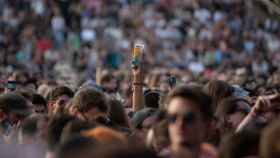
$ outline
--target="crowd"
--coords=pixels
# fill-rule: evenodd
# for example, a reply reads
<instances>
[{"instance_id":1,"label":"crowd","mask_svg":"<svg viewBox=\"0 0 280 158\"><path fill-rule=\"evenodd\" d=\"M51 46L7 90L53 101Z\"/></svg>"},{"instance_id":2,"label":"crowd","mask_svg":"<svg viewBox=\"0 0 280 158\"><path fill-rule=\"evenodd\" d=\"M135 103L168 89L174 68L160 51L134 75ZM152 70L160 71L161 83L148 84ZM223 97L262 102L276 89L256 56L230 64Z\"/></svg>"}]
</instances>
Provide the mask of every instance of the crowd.
<instances>
[{"instance_id":1,"label":"crowd","mask_svg":"<svg viewBox=\"0 0 280 158\"><path fill-rule=\"evenodd\" d=\"M233 158L250 157L271 158L280 157L280 125L278 121L280 112L280 45L279 18L264 15L261 9L254 6L254 2L250 0L44 0L0 0L0 157L7 158L152 158ZM141 83L134 80L138 71L133 67L132 56L133 45L138 42L145 46L143 57L140 63L143 77ZM135 101L135 86L140 86L143 90L139 97L142 101L141 107L135 109L133 105Z\"/></svg>"}]
</instances>

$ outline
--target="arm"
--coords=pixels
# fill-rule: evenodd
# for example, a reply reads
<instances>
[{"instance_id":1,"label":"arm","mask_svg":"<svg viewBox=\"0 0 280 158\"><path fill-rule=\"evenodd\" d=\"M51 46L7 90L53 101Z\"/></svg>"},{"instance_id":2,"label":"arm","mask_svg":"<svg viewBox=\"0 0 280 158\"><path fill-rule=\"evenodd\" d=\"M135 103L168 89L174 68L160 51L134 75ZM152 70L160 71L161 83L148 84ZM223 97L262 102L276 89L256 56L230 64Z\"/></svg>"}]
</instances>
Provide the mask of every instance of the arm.
<instances>
[{"instance_id":1,"label":"arm","mask_svg":"<svg viewBox=\"0 0 280 158\"><path fill-rule=\"evenodd\" d=\"M267 111L271 106L271 99L272 99L276 96L259 96L255 104L249 113L239 125L237 129L236 128L236 132L240 132L246 128L249 124L257 119L259 119L265 111Z\"/></svg>"},{"instance_id":2,"label":"arm","mask_svg":"<svg viewBox=\"0 0 280 158\"><path fill-rule=\"evenodd\" d=\"M133 75L132 88L133 92L132 97L132 104L133 112L135 112L141 110L143 105L143 81L142 70L142 66L141 61L144 49L144 45L142 45L136 44L134 47L133 54L132 69Z\"/></svg>"},{"instance_id":3,"label":"arm","mask_svg":"<svg viewBox=\"0 0 280 158\"><path fill-rule=\"evenodd\" d=\"M254 111L251 111L244 119L239 125L237 129L236 128L236 132L240 132L244 130L251 122L255 121L258 116L257 115Z\"/></svg>"},{"instance_id":4,"label":"arm","mask_svg":"<svg viewBox=\"0 0 280 158\"><path fill-rule=\"evenodd\" d=\"M133 70L133 80L132 85L133 83L132 88L133 88L132 103L133 111L135 112L141 110L143 105L143 84L141 72L141 68L139 67Z\"/></svg>"}]
</instances>

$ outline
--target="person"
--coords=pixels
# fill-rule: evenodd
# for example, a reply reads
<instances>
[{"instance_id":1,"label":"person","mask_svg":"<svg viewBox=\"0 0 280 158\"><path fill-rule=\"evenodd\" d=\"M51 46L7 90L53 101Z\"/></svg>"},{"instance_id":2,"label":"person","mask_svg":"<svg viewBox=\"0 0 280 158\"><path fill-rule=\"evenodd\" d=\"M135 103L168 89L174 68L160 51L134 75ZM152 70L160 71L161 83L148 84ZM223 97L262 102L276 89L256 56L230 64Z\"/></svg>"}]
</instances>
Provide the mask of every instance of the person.
<instances>
[{"instance_id":1,"label":"person","mask_svg":"<svg viewBox=\"0 0 280 158\"><path fill-rule=\"evenodd\" d=\"M210 96L213 102L213 107L215 111L217 107L219 103L219 102L225 98L233 95L234 89L226 82L218 80L211 80L203 88L205 93Z\"/></svg>"},{"instance_id":2,"label":"person","mask_svg":"<svg viewBox=\"0 0 280 158\"><path fill-rule=\"evenodd\" d=\"M7 142L14 140L14 138L17 134L17 132L23 120L28 117L31 113L31 111L27 104L26 100L21 96L15 93L5 93L0 95L0 117L2 136L4 136L4 138L8 138L6 140Z\"/></svg>"},{"instance_id":3,"label":"person","mask_svg":"<svg viewBox=\"0 0 280 158\"><path fill-rule=\"evenodd\" d=\"M279 117L279 107L280 95L277 93L275 94L263 96L259 96L256 101L253 107L249 113L247 115L242 121L239 125L236 130L238 132L249 129L254 129L263 128L269 123L275 120Z\"/></svg>"},{"instance_id":4,"label":"person","mask_svg":"<svg viewBox=\"0 0 280 158\"><path fill-rule=\"evenodd\" d=\"M6 94L8 92L12 92L16 90L18 90L24 88L25 83L28 81L29 77L28 73L24 71L16 71L12 73L8 78L7 85L5 89Z\"/></svg>"},{"instance_id":5,"label":"person","mask_svg":"<svg viewBox=\"0 0 280 158\"><path fill-rule=\"evenodd\" d=\"M144 101L145 107L152 108L159 108L159 104L160 98L161 95L159 90L153 90L149 89L145 91L144 94Z\"/></svg>"},{"instance_id":6,"label":"person","mask_svg":"<svg viewBox=\"0 0 280 158\"><path fill-rule=\"evenodd\" d=\"M70 109L70 113L80 119L85 121L94 122L96 119L101 118L105 118L105 120L108 120L108 111L109 109L108 102L105 95L101 92L97 90L92 88L87 88L89 89L81 89L83 90L77 92L72 101L72 103Z\"/></svg>"},{"instance_id":7,"label":"person","mask_svg":"<svg viewBox=\"0 0 280 158\"><path fill-rule=\"evenodd\" d=\"M93 157L98 158L159 158L159 156L154 152L149 149L148 149L142 145L135 145L131 146L121 145L115 146L117 145L112 145L114 146L110 146L107 148L99 149L94 155Z\"/></svg>"},{"instance_id":8,"label":"person","mask_svg":"<svg viewBox=\"0 0 280 158\"><path fill-rule=\"evenodd\" d=\"M32 96L33 112L33 113L40 114L47 114L48 110L47 112L48 109L47 108L47 103L46 99L42 96L38 94L33 94Z\"/></svg>"},{"instance_id":9,"label":"person","mask_svg":"<svg viewBox=\"0 0 280 158\"><path fill-rule=\"evenodd\" d=\"M73 116L72 116L65 114L62 114L55 116L49 121L47 129L47 136L46 140L47 144L47 152L46 156L49 158L51 158L55 156L55 151L60 143L61 139L62 132L65 125L71 121L77 119Z\"/></svg>"},{"instance_id":10,"label":"person","mask_svg":"<svg viewBox=\"0 0 280 158\"><path fill-rule=\"evenodd\" d=\"M86 130L81 132L81 135L87 137L94 138L100 143L98 144L105 145L110 145L114 144L119 145L123 145L127 144L127 140L124 134L120 132L110 128L102 126L100 126L92 129Z\"/></svg>"},{"instance_id":11,"label":"person","mask_svg":"<svg viewBox=\"0 0 280 158\"><path fill-rule=\"evenodd\" d=\"M130 126L128 117L125 112L122 102L116 99L111 99L107 102L109 102L109 112L108 117L110 120L114 129L129 133L130 133Z\"/></svg>"},{"instance_id":12,"label":"person","mask_svg":"<svg viewBox=\"0 0 280 158\"><path fill-rule=\"evenodd\" d=\"M86 121L82 121L82 120L77 119L72 121L71 121L67 123L63 129L63 130L61 134L61 142L64 142L71 138L72 136L77 135L81 135L79 134L83 131L92 129L96 127L97 125L95 123L91 123Z\"/></svg>"},{"instance_id":13,"label":"person","mask_svg":"<svg viewBox=\"0 0 280 158\"><path fill-rule=\"evenodd\" d=\"M209 129L210 123L213 117L213 113L211 105L211 98L199 89L191 87L185 86L180 86L172 90L167 99L167 116L169 124L168 128L170 140L170 146L168 150L161 152L162 156L167 157L185 157L190 156L196 158L205 156L202 145L206 140Z\"/></svg>"},{"instance_id":14,"label":"person","mask_svg":"<svg viewBox=\"0 0 280 158\"><path fill-rule=\"evenodd\" d=\"M219 131L223 133L224 134L230 131L232 131L236 130L239 125L250 111L251 110L250 103L246 100L242 98L230 97L224 99L219 103L218 108L216 112L216 118L218 118L218 125Z\"/></svg>"},{"instance_id":15,"label":"person","mask_svg":"<svg viewBox=\"0 0 280 158\"><path fill-rule=\"evenodd\" d=\"M156 115L157 109L151 108L145 108L141 110L136 112L133 116L131 120L131 125L134 131L134 135L140 139L141 140L146 135L148 131L156 122Z\"/></svg>"},{"instance_id":16,"label":"person","mask_svg":"<svg viewBox=\"0 0 280 158\"><path fill-rule=\"evenodd\" d=\"M95 149L97 145L98 147L98 143L96 139L88 137L84 137L79 135L75 135L68 139L60 145L59 145L58 149L56 153L56 157L59 158L78 158L76 157L83 158L91 158L92 153L93 155L94 147Z\"/></svg>"},{"instance_id":17,"label":"person","mask_svg":"<svg viewBox=\"0 0 280 158\"><path fill-rule=\"evenodd\" d=\"M109 71L108 73L103 75L101 78L100 84L101 84L105 92L106 91L108 93L112 93L117 92L115 91L119 88L116 86L118 86L116 78L111 74L109 74Z\"/></svg>"},{"instance_id":18,"label":"person","mask_svg":"<svg viewBox=\"0 0 280 158\"><path fill-rule=\"evenodd\" d=\"M48 110L50 114L55 114L56 111L62 111L62 110L69 100L74 96L74 92L68 87L64 86L59 86L50 91L47 98L48 102Z\"/></svg>"}]
</instances>

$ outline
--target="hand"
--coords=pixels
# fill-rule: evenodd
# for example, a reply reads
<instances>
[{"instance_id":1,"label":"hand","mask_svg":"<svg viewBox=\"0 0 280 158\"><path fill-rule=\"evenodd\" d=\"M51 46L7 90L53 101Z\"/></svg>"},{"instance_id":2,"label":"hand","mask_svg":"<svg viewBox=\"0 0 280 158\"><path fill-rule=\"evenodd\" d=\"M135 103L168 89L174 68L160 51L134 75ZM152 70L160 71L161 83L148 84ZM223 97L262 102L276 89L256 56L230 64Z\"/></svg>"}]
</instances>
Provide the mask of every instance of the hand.
<instances>
[{"instance_id":1,"label":"hand","mask_svg":"<svg viewBox=\"0 0 280 158\"><path fill-rule=\"evenodd\" d=\"M141 71L139 66L136 66L132 67L133 76L134 75L138 75Z\"/></svg>"},{"instance_id":2,"label":"hand","mask_svg":"<svg viewBox=\"0 0 280 158\"><path fill-rule=\"evenodd\" d=\"M277 107L280 103L280 95L278 94L272 94L274 95L262 96L258 97L258 98L252 110L257 114L263 113L269 111L270 109L277 108Z\"/></svg>"}]
</instances>

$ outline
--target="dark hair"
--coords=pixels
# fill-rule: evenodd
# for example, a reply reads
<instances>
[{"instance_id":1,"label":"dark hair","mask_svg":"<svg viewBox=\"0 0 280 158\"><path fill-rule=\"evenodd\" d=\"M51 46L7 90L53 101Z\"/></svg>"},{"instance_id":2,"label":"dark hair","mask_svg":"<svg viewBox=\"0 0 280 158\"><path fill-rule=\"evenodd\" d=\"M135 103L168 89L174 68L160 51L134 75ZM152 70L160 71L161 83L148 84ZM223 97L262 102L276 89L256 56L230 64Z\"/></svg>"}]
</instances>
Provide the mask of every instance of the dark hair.
<instances>
[{"instance_id":1,"label":"dark hair","mask_svg":"<svg viewBox=\"0 0 280 158\"><path fill-rule=\"evenodd\" d=\"M268 128L267 126L262 134L262 135L260 143L260 158L270 158L279 157L280 155L279 143L280 137L280 127L279 120L277 120L268 126Z\"/></svg>"},{"instance_id":2,"label":"dark hair","mask_svg":"<svg viewBox=\"0 0 280 158\"><path fill-rule=\"evenodd\" d=\"M101 78L101 84L103 84L107 82L109 82L115 77L111 74L110 73L103 75Z\"/></svg>"},{"instance_id":3,"label":"dark hair","mask_svg":"<svg viewBox=\"0 0 280 158\"><path fill-rule=\"evenodd\" d=\"M94 148L97 144L97 140L93 139L95 138L83 137L78 135L74 135L69 139L62 143L59 147L57 153L57 157L60 158L68 158L69 155L70 157L76 155L86 154L86 155L91 153Z\"/></svg>"},{"instance_id":4,"label":"dark hair","mask_svg":"<svg viewBox=\"0 0 280 158\"><path fill-rule=\"evenodd\" d=\"M79 112L85 112L89 110L94 107L96 107L102 112L106 112L108 111L108 107L106 97L103 93L98 91L94 89L84 89L77 93L73 99L72 106L75 106Z\"/></svg>"},{"instance_id":5,"label":"dark hair","mask_svg":"<svg viewBox=\"0 0 280 158\"><path fill-rule=\"evenodd\" d=\"M243 131L243 132L231 134L225 137L222 142L221 145L221 147L219 155L220 158L239 158L248 156L257 155L258 153L258 146L260 138L260 133L256 131Z\"/></svg>"},{"instance_id":6,"label":"dark hair","mask_svg":"<svg viewBox=\"0 0 280 158\"><path fill-rule=\"evenodd\" d=\"M42 106L47 107L47 102L44 97L38 94L33 94L32 97L32 104L35 105L44 105Z\"/></svg>"},{"instance_id":7,"label":"dark hair","mask_svg":"<svg viewBox=\"0 0 280 158\"><path fill-rule=\"evenodd\" d=\"M96 158L159 158L156 153L142 146L134 146L136 145L130 146L123 146L117 145L119 146L114 145L116 146L112 146L105 149L102 149L93 156Z\"/></svg>"},{"instance_id":8,"label":"dark hair","mask_svg":"<svg viewBox=\"0 0 280 158\"><path fill-rule=\"evenodd\" d=\"M111 99L110 101L109 99L109 104L110 108L109 113L109 117L113 123L117 124L118 125L123 127L127 127L128 129L129 125L129 124L127 116L125 112L125 110L121 102L115 99Z\"/></svg>"},{"instance_id":9,"label":"dark hair","mask_svg":"<svg viewBox=\"0 0 280 158\"><path fill-rule=\"evenodd\" d=\"M47 141L49 150L55 150L60 141L62 132L65 125L72 120L76 119L75 118L75 117L68 115L64 114L53 117L49 122L48 127L48 132Z\"/></svg>"},{"instance_id":10,"label":"dark hair","mask_svg":"<svg viewBox=\"0 0 280 158\"><path fill-rule=\"evenodd\" d=\"M14 112L21 115L29 115L30 110L24 97L15 93L5 93L0 95L0 108L3 112L7 113L12 112Z\"/></svg>"},{"instance_id":11,"label":"dark hair","mask_svg":"<svg viewBox=\"0 0 280 158\"><path fill-rule=\"evenodd\" d=\"M233 88L227 83L223 81L217 80L211 80L205 85L204 90L205 93L210 96L213 101L213 105L215 109L216 107L220 101L224 98L231 96L233 92Z\"/></svg>"},{"instance_id":12,"label":"dark hair","mask_svg":"<svg viewBox=\"0 0 280 158\"><path fill-rule=\"evenodd\" d=\"M47 97L48 102L49 101L53 101L57 100L60 96L66 95L70 98L72 98L74 96L74 92L68 87L64 86L60 86L55 88L50 92L49 93Z\"/></svg>"},{"instance_id":13,"label":"dark hair","mask_svg":"<svg viewBox=\"0 0 280 158\"><path fill-rule=\"evenodd\" d=\"M144 94L145 106L151 108L159 108L160 92L157 90L148 90L144 92Z\"/></svg>"},{"instance_id":14,"label":"dark hair","mask_svg":"<svg viewBox=\"0 0 280 158\"><path fill-rule=\"evenodd\" d=\"M73 120L69 122L68 122L63 129L61 136L61 142L65 142L66 141L74 135L76 135L80 134L80 132L84 130L88 130L94 128L96 125L94 123L90 123L87 121L77 120Z\"/></svg>"},{"instance_id":15,"label":"dark hair","mask_svg":"<svg viewBox=\"0 0 280 158\"><path fill-rule=\"evenodd\" d=\"M198 107L197 107L202 114L203 118L207 120L211 120L213 116L213 112L211 104L211 98L207 95L201 90L197 88L188 86L180 86L178 87L177 87L170 92L167 98L167 104L169 104L171 100L177 97L182 97L180 98L188 99L192 101L198 105Z\"/></svg>"}]
</instances>

